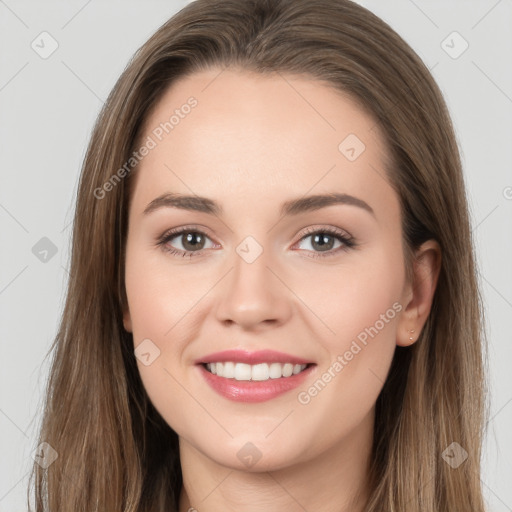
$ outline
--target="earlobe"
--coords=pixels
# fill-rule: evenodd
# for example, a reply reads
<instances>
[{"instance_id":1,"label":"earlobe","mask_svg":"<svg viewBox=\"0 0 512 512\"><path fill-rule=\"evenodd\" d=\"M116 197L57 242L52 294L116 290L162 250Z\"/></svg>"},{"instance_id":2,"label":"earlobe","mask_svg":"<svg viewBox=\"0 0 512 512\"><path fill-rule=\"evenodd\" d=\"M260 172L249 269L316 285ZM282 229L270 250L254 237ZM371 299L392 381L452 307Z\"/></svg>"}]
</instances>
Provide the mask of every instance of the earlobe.
<instances>
[{"instance_id":1,"label":"earlobe","mask_svg":"<svg viewBox=\"0 0 512 512\"><path fill-rule=\"evenodd\" d=\"M124 328L126 331L131 333L132 331L131 315L130 314L128 308L123 312L123 322Z\"/></svg>"},{"instance_id":2,"label":"earlobe","mask_svg":"<svg viewBox=\"0 0 512 512\"><path fill-rule=\"evenodd\" d=\"M416 329L403 329L397 333L397 345L404 347L409 346L413 344L418 340L419 336Z\"/></svg>"},{"instance_id":3,"label":"earlobe","mask_svg":"<svg viewBox=\"0 0 512 512\"><path fill-rule=\"evenodd\" d=\"M434 240L430 240L426 242L416 251L413 262L413 282L410 286L408 292L408 302L403 312L398 326L397 339L397 345L402 346L409 346L417 341L430 313L441 267L441 250L439 244Z\"/></svg>"}]
</instances>

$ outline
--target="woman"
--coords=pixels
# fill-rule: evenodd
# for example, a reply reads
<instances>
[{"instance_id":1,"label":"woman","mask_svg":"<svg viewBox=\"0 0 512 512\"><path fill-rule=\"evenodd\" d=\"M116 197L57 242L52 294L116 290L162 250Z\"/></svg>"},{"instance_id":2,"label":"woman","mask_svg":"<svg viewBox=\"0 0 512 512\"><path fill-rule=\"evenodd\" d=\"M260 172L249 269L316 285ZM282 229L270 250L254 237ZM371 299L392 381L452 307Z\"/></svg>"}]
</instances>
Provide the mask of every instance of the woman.
<instances>
[{"instance_id":1,"label":"woman","mask_svg":"<svg viewBox=\"0 0 512 512\"><path fill-rule=\"evenodd\" d=\"M209 510L484 511L479 475L484 408L481 315L462 170L451 124L441 93L423 63L392 29L367 10L347 0L197 0L174 16L138 51L112 91L94 129L82 171L77 200L69 288L60 330L57 336L40 439L59 454L49 465L34 464L36 510L166 511Z\"/></svg>"}]
</instances>

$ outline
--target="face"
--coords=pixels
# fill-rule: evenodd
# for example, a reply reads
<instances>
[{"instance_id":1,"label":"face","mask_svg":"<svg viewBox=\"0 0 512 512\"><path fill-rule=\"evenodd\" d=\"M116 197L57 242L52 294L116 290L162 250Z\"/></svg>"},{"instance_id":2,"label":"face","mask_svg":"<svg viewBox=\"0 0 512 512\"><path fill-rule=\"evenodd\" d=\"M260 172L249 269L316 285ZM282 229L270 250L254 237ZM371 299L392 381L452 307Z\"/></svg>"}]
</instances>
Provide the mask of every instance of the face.
<instances>
[{"instance_id":1,"label":"face","mask_svg":"<svg viewBox=\"0 0 512 512\"><path fill-rule=\"evenodd\" d=\"M252 471L275 469L302 463L368 439L377 398L385 380L398 341L405 337L404 311L411 295L405 279L399 200L384 172L386 148L375 122L347 97L318 81L290 75L261 76L242 71L216 69L195 74L174 83L147 119L135 182L129 212L125 278L128 306L124 313L124 327L132 333L140 375L152 403L185 444L212 463Z\"/></svg>"}]
</instances>

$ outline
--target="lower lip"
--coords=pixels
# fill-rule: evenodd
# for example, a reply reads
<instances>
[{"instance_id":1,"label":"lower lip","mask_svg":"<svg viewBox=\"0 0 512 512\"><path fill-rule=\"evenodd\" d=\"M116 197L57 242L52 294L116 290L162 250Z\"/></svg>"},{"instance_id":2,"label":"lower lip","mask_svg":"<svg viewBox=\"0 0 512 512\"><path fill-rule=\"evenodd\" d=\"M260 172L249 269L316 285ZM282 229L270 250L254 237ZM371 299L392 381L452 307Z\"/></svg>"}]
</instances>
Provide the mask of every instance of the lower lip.
<instances>
[{"instance_id":1,"label":"lower lip","mask_svg":"<svg viewBox=\"0 0 512 512\"><path fill-rule=\"evenodd\" d=\"M211 373L201 364L197 366L206 381L217 393L226 398L233 401L249 403L267 401L283 394L301 385L315 367L315 365L308 366L307 368L298 374L287 377L283 377L276 379L269 379L265 381L239 381L234 379L221 377Z\"/></svg>"}]
</instances>

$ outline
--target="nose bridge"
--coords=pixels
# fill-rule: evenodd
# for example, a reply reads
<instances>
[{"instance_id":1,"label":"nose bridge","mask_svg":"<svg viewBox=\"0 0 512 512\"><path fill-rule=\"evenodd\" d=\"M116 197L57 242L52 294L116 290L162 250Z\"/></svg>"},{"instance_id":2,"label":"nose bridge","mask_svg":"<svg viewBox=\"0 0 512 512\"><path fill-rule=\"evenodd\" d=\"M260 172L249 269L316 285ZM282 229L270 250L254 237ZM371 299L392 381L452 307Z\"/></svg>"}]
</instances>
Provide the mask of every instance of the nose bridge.
<instances>
[{"instance_id":1,"label":"nose bridge","mask_svg":"<svg viewBox=\"0 0 512 512\"><path fill-rule=\"evenodd\" d=\"M272 251L259 244L253 237L246 237L235 249L232 260L233 268L227 277L227 282L222 290L217 311L219 320L225 322L230 321L248 327L264 322L283 322L289 314L290 305L286 287L282 285L271 269L273 265L273 258Z\"/></svg>"},{"instance_id":2,"label":"nose bridge","mask_svg":"<svg viewBox=\"0 0 512 512\"><path fill-rule=\"evenodd\" d=\"M268 267L272 265L272 255L270 250L263 247L252 237L246 237L236 248L236 254L233 259L234 268L232 278L232 285L238 290L246 291L252 290L253 293L268 292L272 275Z\"/></svg>"}]
</instances>

